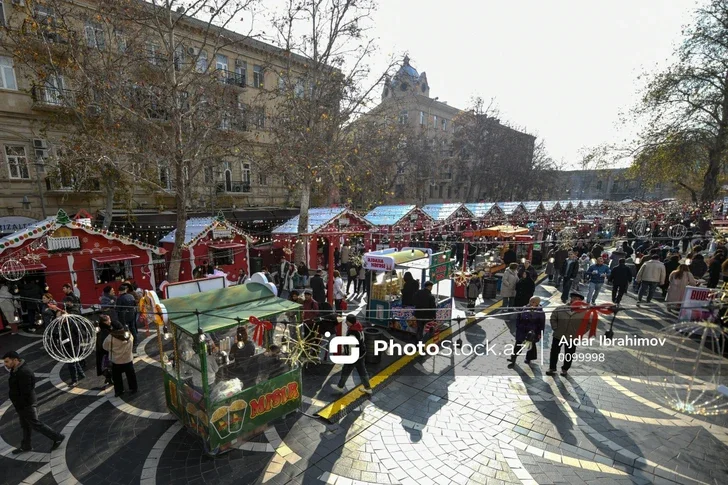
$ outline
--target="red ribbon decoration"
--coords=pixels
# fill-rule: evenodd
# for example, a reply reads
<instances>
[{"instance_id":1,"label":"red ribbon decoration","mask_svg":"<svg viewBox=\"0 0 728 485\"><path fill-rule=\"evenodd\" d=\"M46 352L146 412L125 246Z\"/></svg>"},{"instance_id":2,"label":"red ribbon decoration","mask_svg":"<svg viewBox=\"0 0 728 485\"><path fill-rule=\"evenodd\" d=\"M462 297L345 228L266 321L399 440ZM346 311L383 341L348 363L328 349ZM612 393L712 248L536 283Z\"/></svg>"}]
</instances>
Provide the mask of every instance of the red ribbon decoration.
<instances>
[{"instance_id":1,"label":"red ribbon decoration","mask_svg":"<svg viewBox=\"0 0 728 485\"><path fill-rule=\"evenodd\" d=\"M273 327L271 321L262 321L255 317L250 315L249 322L255 327L253 335L253 340L259 347L263 345L264 330L271 330Z\"/></svg>"},{"instance_id":2,"label":"red ribbon decoration","mask_svg":"<svg viewBox=\"0 0 728 485\"><path fill-rule=\"evenodd\" d=\"M591 306L582 301L578 301L571 304L571 309L576 312L580 313L585 312L576 336L582 337L588 330L590 339L596 335L599 314L608 315L614 313L613 304L606 304Z\"/></svg>"}]
</instances>

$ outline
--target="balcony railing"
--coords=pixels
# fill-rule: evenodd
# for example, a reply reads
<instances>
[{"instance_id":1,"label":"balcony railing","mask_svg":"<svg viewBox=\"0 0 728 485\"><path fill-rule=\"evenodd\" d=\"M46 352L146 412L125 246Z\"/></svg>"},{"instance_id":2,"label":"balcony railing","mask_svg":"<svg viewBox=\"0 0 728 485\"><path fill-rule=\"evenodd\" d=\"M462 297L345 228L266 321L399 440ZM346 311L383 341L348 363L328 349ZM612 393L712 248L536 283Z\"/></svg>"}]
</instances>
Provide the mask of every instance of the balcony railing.
<instances>
[{"instance_id":1,"label":"balcony railing","mask_svg":"<svg viewBox=\"0 0 728 485\"><path fill-rule=\"evenodd\" d=\"M242 88L246 87L245 77L241 73L237 73L233 71L219 69L216 71L219 81L224 84L237 86Z\"/></svg>"},{"instance_id":2,"label":"balcony railing","mask_svg":"<svg viewBox=\"0 0 728 485\"><path fill-rule=\"evenodd\" d=\"M56 107L72 106L74 102L73 92L69 90L51 86L35 85L32 90L32 95L33 101L35 106Z\"/></svg>"},{"instance_id":3,"label":"balcony railing","mask_svg":"<svg viewBox=\"0 0 728 485\"><path fill-rule=\"evenodd\" d=\"M48 251L56 251L67 250L80 249L80 242L79 237L75 236L69 237L51 237L47 238Z\"/></svg>"}]
</instances>

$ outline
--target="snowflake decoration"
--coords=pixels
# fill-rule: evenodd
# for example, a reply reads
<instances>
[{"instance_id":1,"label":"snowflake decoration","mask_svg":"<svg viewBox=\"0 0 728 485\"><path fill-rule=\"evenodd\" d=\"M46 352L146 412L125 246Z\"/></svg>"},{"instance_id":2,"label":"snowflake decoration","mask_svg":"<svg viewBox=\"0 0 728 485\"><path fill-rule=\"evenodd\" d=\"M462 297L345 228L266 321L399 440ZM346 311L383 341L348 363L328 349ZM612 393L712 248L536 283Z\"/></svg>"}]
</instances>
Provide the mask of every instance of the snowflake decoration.
<instances>
[{"instance_id":1,"label":"snowflake decoration","mask_svg":"<svg viewBox=\"0 0 728 485\"><path fill-rule=\"evenodd\" d=\"M456 285L458 286L462 286L467 285L472 276L462 272L458 272L460 273L455 274L453 278L452 278Z\"/></svg>"},{"instance_id":2,"label":"snowflake decoration","mask_svg":"<svg viewBox=\"0 0 728 485\"><path fill-rule=\"evenodd\" d=\"M39 263L41 260L41 256L37 254L33 253L30 253L25 256L26 261L27 260L33 263Z\"/></svg>"},{"instance_id":3,"label":"snowflake decoration","mask_svg":"<svg viewBox=\"0 0 728 485\"><path fill-rule=\"evenodd\" d=\"M288 337L283 341L287 346L287 352L284 360L292 367L294 367L313 362L317 362L322 349L321 340L316 332L308 332L305 336L302 331L302 325L298 325L290 329Z\"/></svg>"},{"instance_id":4,"label":"snowflake decoration","mask_svg":"<svg viewBox=\"0 0 728 485\"><path fill-rule=\"evenodd\" d=\"M0 275L9 281L17 281L21 279L25 276L26 272L25 267L20 261L13 259L9 259L4 262L0 268Z\"/></svg>"}]
</instances>

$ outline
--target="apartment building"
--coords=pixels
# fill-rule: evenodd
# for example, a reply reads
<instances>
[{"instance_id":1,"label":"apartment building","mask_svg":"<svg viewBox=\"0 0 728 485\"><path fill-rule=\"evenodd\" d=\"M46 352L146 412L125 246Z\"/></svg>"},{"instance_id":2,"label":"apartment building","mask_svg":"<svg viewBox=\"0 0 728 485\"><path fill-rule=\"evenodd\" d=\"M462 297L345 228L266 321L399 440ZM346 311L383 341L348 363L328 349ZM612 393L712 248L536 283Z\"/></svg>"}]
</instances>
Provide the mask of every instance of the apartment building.
<instances>
[{"instance_id":1,"label":"apartment building","mask_svg":"<svg viewBox=\"0 0 728 485\"><path fill-rule=\"evenodd\" d=\"M78 187L73 181L77 174L64 168L64 156L71 147L63 147L64 131L62 124L48 122L59 117L74 101L74 86L61 75L51 75L42 80L27 69L10 39L14 34L29 27L38 30L38 35L60 46L69 41L53 28L59 23L58 1L28 3L24 0L0 0L0 120L0 216L22 216L39 219L62 208L71 213L83 208L92 212L105 207L104 192L97 186ZM179 29L186 38L174 50L175 71L184 63L193 63L195 72L214 77L235 106L234 114L220 117L216 135L222 141L228 134L245 140L233 153L207 163L196 180L190 181L191 193L188 204L192 210L257 207L282 207L294 202L284 180L269 169L261 151L272 142L268 128L275 107L275 88L284 69L302 69L306 59L293 55L284 55L274 46L228 30L217 29L227 40L213 49L205 45L204 30L209 27L202 21L184 16ZM136 211L167 210L175 207L175 179L168 166L156 166L139 153L142 176L153 179L159 190L151 191L141 182L134 189L132 208L115 204L114 208ZM88 20L73 26L92 50L122 49L127 41L116 34L115 27L98 23L94 19L104 4L62 2L63 7L85 10L88 14L77 16ZM152 66L159 62L159 42L146 41L147 60ZM151 106L148 114L164 123L165 113ZM86 110L104 111L104 105L87 103Z\"/></svg>"},{"instance_id":2,"label":"apartment building","mask_svg":"<svg viewBox=\"0 0 728 485\"><path fill-rule=\"evenodd\" d=\"M406 56L396 74L387 80L383 89L380 104L370 112L370 116L381 117L407 127L418 143L425 143L419 159L397 167L397 179L394 185L393 201L407 201L421 204L440 203L450 201L465 201L469 192L473 201L481 197L480 190L469 190L470 178L467 174L458 174L452 146L454 136L462 110L437 97L430 97L430 87L426 72L419 73L410 63L410 59ZM518 153L518 163L524 161L529 164L533 156L534 137L503 125L496 118L488 118L488 131L495 133L508 132L511 138L524 138L522 153Z\"/></svg>"}]
</instances>

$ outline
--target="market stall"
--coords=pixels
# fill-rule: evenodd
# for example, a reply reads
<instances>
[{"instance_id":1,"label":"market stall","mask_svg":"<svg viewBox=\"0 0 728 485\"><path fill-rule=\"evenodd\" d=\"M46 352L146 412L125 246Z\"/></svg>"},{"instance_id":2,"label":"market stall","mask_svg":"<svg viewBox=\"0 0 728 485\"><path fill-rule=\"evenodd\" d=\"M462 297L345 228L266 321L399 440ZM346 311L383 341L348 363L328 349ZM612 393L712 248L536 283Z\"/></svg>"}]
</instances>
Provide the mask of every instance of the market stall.
<instances>
[{"instance_id":1,"label":"market stall","mask_svg":"<svg viewBox=\"0 0 728 485\"><path fill-rule=\"evenodd\" d=\"M476 236L495 238L501 243L498 252L501 258L506 250L512 245L517 254L517 261L528 260L532 260L533 244L534 238L530 234L530 229L521 227L508 225L500 225L476 231ZM503 270L506 266L502 265L499 267L492 267L489 271L493 273Z\"/></svg>"},{"instance_id":2,"label":"market stall","mask_svg":"<svg viewBox=\"0 0 728 485\"><path fill-rule=\"evenodd\" d=\"M188 430L202 439L206 454L216 455L233 449L243 440L264 430L268 423L297 410L301 403L301 370L294 364L290 365L285 358L290 340L285 338L288 326L271 323L279 314L297 314L301 305L276 297L268 286L257 282L165 300L165 324L159 333L160 359L162 364L167 408L185 425Z\"/></svg>"},{"instance_id":3,"label":"market stall","mask_svg":"<svg viewBox=\"0 0 728 485\"><path fill-rule=\"evenodd\" d=\"M50 292L58 301L63 298L62 286L71 283L77 290L84 306L97 305L106 285L116 289L124 281L133 281L141 289L156 289L154 265L166 251L162 249L106 230L94 228L85 221L74 221L62 209L55 216L32 224L19 231L0 239L0 266L14 273L2 275L22 290L24 285L38 285L45 292Z\"/></svg>"},{"instance_id":4,"label":"market stall","mask_svg":"<svg viewBox=\"0 0 728 485\"><path fill-rule=\"evenodd\" d=\"M425 281L432 281L434 284L432 292L437 302L437 320L442 325L451 320L453 303L451 274L452 266L450 251L433 254L430 249L404 248L402 250L388 249L366 253L363 259L364 268L372 271L371 283L366 311L368 321L394 329L417 333L417 324L414 314L414 306L403 304L401 291L402 291L404 274L408 272L418 281L418 287L423 289Z\"/></svg>"},{"instance_id":5,"label":"market stall","mask_svg":"<svg viewBox=\"0 0 728 485\"><path fill-rule=\"evenodd\" d=\"M373 236L373 245L378 248L410 246L414 235L432 227L433 219L421 209L413 205L390 205L377 207L366 215L365 219L376 227L377 234Z\"/></svg>"},{"instance_id":6,"label":"market stall","mask_svg":"<svg viewBox=\"0 0 728 485\"><path fill-rule=\"evenodd\" d=\"M227 275L231 280L237 279L239 269L244 269L249 275L249 246L251 241L248 235L226 220L223 214L219 213L217 217L193 218L189 219L186 223L179 280L184 281L201 278L217 272L217 276ZM167 250L168 258L174 246L176 228L160 240L161 246ZM213 270L209 271L204 267L206 262ZM197 268L199 274L194 274Z\"/></svg>"}]
</instances>

